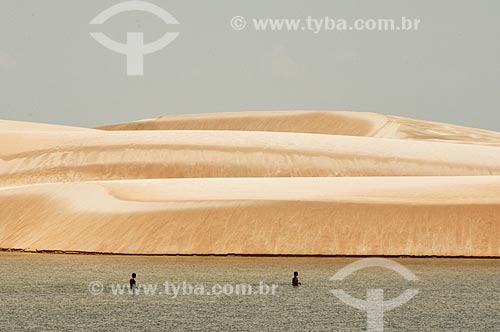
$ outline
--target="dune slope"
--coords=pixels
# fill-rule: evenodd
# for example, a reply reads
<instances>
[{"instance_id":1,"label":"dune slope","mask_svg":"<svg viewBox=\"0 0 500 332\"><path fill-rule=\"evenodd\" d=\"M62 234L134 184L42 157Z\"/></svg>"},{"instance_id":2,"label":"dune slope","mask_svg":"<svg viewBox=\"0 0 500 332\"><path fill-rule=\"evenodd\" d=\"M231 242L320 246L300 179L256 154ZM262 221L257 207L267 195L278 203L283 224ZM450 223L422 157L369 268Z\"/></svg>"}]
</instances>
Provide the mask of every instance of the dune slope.
<instances>
[{"instance_id":1,"label":"dune slope","mask_svg":"<svg viewBox=\"0 0 500 332\"><path fill-rule=\"evenodd\" d=\"M0 152L0 185L58 182L131 179L169 178L224 177L383 176L401 176L500 175L500 147L476 146L431 142L407 141L376 138L310 134L265 132L231 131L120 131L112 132L93 130L95 131L9 133L8 144Z\"/></svg>"},{"instance_id":2,"label":"dune slope","mask_svg":"<svg viewBox=\"0 0 500 332\"><path fill-rule=\"evenodd\" d=\"M224 130L257 131L290 132L360 136L373 136L387 121L385 116L373 113L339 112L309 111L267 111L265 112L234 112L173 115L118 124L98 127L103 130Z\"/></svg>"},{"instance_id":3,"label":"dune slope","mask_svg":"<svg viewBox=\"0 0 500 332\"><path fill-rule=\"evenodd\" d=\"M331 255L389 255L500 256L500 176L486 177L445 177L279 178L146 180L34 185L0 190L0 247L17 249L98 252L133 254L208 254Z\"/></svg>"},{"instance_id":4,"label":"dune slope","mask_svg":"<svg viewBox=\"0 0 500 332\"><path fill-rule=\"evenodd\" d=\"M438 141L467 144L492 145L500 146L500 133L491 131L443 123L372 113L332 111L269 111L264 112L242 112L174 115L98 127L104 130L227 130L260 131L293 132L390 138Z\"/></svg>"}]
</instances>

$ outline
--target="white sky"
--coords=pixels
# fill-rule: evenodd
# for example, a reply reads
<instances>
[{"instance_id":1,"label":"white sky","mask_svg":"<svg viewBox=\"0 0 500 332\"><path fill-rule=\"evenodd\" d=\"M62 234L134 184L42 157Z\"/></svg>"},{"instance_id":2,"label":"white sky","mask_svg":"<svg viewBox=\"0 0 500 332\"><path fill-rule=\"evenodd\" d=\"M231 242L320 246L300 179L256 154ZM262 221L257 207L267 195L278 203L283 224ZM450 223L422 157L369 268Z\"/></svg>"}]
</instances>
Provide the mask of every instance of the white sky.
<instances>
[{"instance_id":1,"label":"white sky","mask_svg":"<svg viewBox=\"0 0 500 332\"><path fill-rule=\"evenodd\" d=\"M170 12L180 22L179 26L167 25L153 15L142 12L121 13L100 26L89 26L88 21L119 0L2 0L0 7L0 119L68 124L79 126L94 126L152 117L165 114L253 110L300 109L320 109L366 111L447 122L500 131L500 19L500 1L481 1L263 1L172 1L150 0ZM248 21L254 18L305 18L310 15L316 18L384 18L415 17L421 20L419 32L342 32L326 31L316 34L307 31L279 32L233 31L228 23L234 15L244 16ZM126 31L144 31L146 41L153 41L167 31L179 31L179 37L164 49L145 57L144 77L126 77L125 56L106 49L89 36L90 31L101 31L116 41L125 41Z\"/></svg>"}]
</instances>

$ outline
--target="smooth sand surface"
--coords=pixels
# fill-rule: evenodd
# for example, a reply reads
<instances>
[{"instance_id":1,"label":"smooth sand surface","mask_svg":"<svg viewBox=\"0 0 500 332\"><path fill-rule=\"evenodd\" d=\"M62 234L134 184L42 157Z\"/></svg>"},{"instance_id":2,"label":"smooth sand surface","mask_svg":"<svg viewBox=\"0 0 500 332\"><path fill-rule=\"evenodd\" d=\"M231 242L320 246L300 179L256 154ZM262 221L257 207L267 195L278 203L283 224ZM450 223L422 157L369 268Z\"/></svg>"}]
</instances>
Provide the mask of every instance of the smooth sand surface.
<instances>
[{"instance_id":1,"label":"smooth sand surface","mask_svg":"<svg viewBox=\"0 0 500 332\"><path fill-rule=\"evenodd\" d=\"M109 130L224 130L257 131L292 132L341 135L360 136L371 136L386 123L386 116L374 113L341 112L301 111L266 111L264 112L234 112L173 115L118 124L98 127L98 129Z\"/></svg>"},{"instance_id":2,"label":"smooth sand surface","mask_svg":"<svg viewBox=\"0 0 500 332\"><path fill-rule=\"evenodd\" d=\"M0 185L59 182L131 179L222 177L381 176L404 176L500 175L500 147L400 140L363 137L292 133L236 131L173 131L94 131L40 132L36 131L28 132L10 133L4 149L0 150Z\"/></svg>"},{"instance_id":3,"label":"smooth sand surface","mask_svg":"<svg viewBox=\"0 0 500 332\"><path fill-rule=\"evenodd\" d=\"M98 132L98 130L83 128L67 126L15 121L4 120L0 120L0 158L12 154L16 154L25 151L32 151L58 147L60 143L65 141L67 137L79 133L81 134L94 132Z\"/></svg>"},{"instance_id":4,"label":"smooth sand surface","mask_svg":"<svg viewBox=\"0 0 500 332\"><path fill-rule=\"evenodd\" d=\"M243 112L173 115L112 125L102 126L98 129L109 130L227 130L260 131L294 132L391 138L418 140L425 140L469 144L492 145L500 146L500 133L450 124L373 113L336 111L265 111L261 112Z\"/></svg>"},{"instance_id":5,"label":"smooth sand surface","mask_svg":"<svg viewBox=\"0 0 500 332\"><path fill-rule=\"evenodd\" d=\"M500 134L477 129L369 113L283 111L169 116L106 127L101 130L0 120L0 248L8 249L146 254L346 255L500 256L500 145Z\"/></svg>"},{"instance_id":6,"label":"smooth sand surface","mask_svg":"<svg viewBox=\"0 0 500 332\"><path fill-rule=\"evenodd\" d=\"M369 177L347 178L304 178L186 179L112 181L87 183L43 184L0 190L0 246L6 248L120 253L129 254L216 254L323 255L418 255L457 256L500 256L500 176L484 177Z\"/></svg>"}]
</instances>

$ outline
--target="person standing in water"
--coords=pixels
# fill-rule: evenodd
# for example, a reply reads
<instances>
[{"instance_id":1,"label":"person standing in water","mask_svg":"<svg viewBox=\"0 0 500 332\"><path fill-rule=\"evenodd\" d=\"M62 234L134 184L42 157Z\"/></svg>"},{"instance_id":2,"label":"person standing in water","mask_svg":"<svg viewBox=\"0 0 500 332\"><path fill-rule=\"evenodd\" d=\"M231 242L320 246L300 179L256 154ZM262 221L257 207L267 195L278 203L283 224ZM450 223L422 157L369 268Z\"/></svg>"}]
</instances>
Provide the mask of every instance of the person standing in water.
<instances>
[{"instance_id":1,"label":"person standing in water","mask_svg":"<svg viewBox=\"0 0 500 332\"><path fill-rule=\"evenodd\" d=\"M293 287L297 287L301 285L301 284L298 278L298 272L294 272L294 276L292 280L292 285Z\"/></svg>"},{"instance_id":2,"label":"person standing in water","mask_svg":"<svg viewBox=\"0 0 500 332\"><path fill-rule=\"evenodd\" d=\"M136 273L132 273L130 281L130 290L131 290L135 291L136 287L136 282L135 277L136 279Z\"/></svg>"}]
</instances>

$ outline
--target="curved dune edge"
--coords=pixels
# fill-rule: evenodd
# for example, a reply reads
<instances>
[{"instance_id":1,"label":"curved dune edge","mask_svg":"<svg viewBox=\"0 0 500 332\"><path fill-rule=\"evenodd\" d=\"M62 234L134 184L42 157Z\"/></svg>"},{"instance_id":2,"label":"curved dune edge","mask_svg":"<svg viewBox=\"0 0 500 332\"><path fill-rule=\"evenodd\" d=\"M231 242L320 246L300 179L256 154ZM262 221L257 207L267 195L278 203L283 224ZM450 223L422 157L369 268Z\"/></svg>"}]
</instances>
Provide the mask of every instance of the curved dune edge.
<instances>
[{"instance_id":1,"label":"curved dune edge","mask_svg":"<svg viewBox=\"0 0 500 332\"><path fill-rule=\"evenodd\" d=\"M57 147L60 143L65 141L65 137L71 137L71 135L81 135L90 134L99 130L85 128L39 123L4 120L0 120L0 159L6 155L19 153L25 151L31 151Z\"/></svg>"},{"instance_id":2,"label":"curved dune edge","mask_svg":"<svg viewBox=\"0 0 500 332\"><path fill-rule=\"evenodd\" d=\"M114 131L125 130L219 130L260 131L290 132L358 136L437 141L466 144L492 145L500 146L500 133L491 131L449 124L373 113L337 111L251 111L245 112L168 115L155 118L116 124L101 126L97 129Z\"/></svg>"},{"instance_id":3,"label":"curved dune edge","mask_svg":"<svg viewBox=\"0 0 500 332\"><path fill-rule=\"evenodd\" d=\"M500 257L500 176L484 177L432 177L294 178L202 179L143 180L34 185L0 190L0 248L32 251L113 253L118 254L224 255L229 254L256 255L356 255L461 256Z\"/></svg>"},{"instance_id":4,"label":"curved dune edge","mask_svg":"<svg viewBox=\"0 0 500 332\"><path fill-rule=\"evenodd\" d=\"M374 113L365 113L334 111L263 111L261 112L234 112L170 115L118 124L102 126L96 129L116 131L147 130L226 130L287 132L360 136L372 136L387 123L386 116Z\"/></svg>"},{"instance_id":5,"label":"curved dune edge","mask_svg":"<svg viewBox=\"0 0 500 332\"><path fill-rule=\"evenodd\" d=\"M48 132L85 131L85 132L96 131L95 129L62 125L51 124L20 121L8 120L0 120L0 132L29 132L35 131L40 132Z\"/></svg>"},{"instance_id":6,"label":"curved dune edge","mask_svg":"<svg viewBox=\"0 0 500 332\"><path fill-rule=\"evenodd\" d=\"M41 133L37 131L27 133L11 133L8 140L1 144L6 147L0 150L0 186L36 183L164 178L243 177L299 177L378 176L439 176L474 175L500 175L500 147L415 141L408 141L379 138L293 133L191 130L187 131L160 131L110 132L94 130L87 131ZM36 148L25 142L36 142Z\"/></svg>"}]
</instances>

